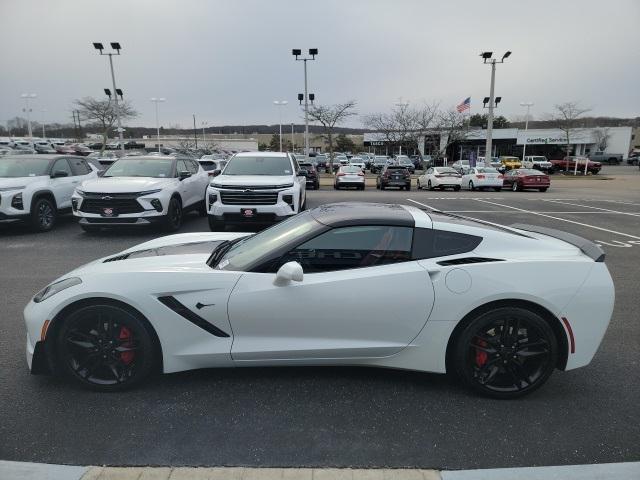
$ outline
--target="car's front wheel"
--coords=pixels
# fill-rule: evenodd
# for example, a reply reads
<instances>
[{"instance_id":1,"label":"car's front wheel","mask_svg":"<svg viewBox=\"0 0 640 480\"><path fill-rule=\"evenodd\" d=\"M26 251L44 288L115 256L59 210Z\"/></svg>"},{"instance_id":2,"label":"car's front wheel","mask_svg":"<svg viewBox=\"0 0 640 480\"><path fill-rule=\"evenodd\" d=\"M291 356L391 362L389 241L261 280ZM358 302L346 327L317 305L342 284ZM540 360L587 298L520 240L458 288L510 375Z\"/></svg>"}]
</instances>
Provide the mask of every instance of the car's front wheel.
<instances>
[{"instance_id":1,"label":"car's front wheel","mask_svg":"<svg viewBox=\"0 0 640 480\"><path fill-rule=\"evenodd\" d=\"M208 216L208 222L210 230L215 232L218 231L224 231L225 229L225 225L222 221L218 220L217 220L212 216Z\"/></svg>"},{"instance_id":2,"label":"car's front wheel","mask_svg":"<svg viewBox=\"0 0 640 480\"><path fill-rule=\"evenodd\" d=\"M164 230L168 232L174 232L180 229L182 224L183 216L182 206L180 201L176 197L172 197L170 201L168 208L167 214L164 219Z\"/></svg>"},{"instance_id":3,"label":"car's front wheel","mask_svg":"<svg viewBox=\"0 0 640 480\"><path fill-rule=\"evenodd\" d=\"M553 331L549 324L538 314L520 307L499 307L482 314L470 322L457 338L453 358L456 371L465 384L483 394L496 398L508 399L525 395L535 390L545 383L555 368L558 358L558 343Z\"/></svg>"},{"instance_id":4,"label":"car's front wheel","mask_svg":"<svg viewBox=\"0 0 640 480\"><path fill-rule=\"evenodd\" d=\"M514 182L512 185L512 191L516 192L520 189L517 182Z\"/></svg>"},{"instance_id":5,"label":"car's front wheel","mask_svg":"<svg viewBox=\"0 0 640 480\"><path fill-rule=\"evenodd\" d=\"M62 372L84 387L102 391L114 391L126 389L139 383L151 374L157 360L151 334L141 319L131 312L119 306L109 304L85 306L75 311L65 318L55 337L55 350L57 365Z\"/></svg>"},{"instance_id":6,"label":"car's front wheel","mask_svg":"<svg viewBox=\"0 0 640 480\"><path fill-rule=\"evenodd\" d=\"M30 219L32 228L39 232L43 232L51 230L54 226L56 222L57 216L56 208L52 200L46 197L42 197L35 200L32 205Z\"/></svg>"}]
</instances>

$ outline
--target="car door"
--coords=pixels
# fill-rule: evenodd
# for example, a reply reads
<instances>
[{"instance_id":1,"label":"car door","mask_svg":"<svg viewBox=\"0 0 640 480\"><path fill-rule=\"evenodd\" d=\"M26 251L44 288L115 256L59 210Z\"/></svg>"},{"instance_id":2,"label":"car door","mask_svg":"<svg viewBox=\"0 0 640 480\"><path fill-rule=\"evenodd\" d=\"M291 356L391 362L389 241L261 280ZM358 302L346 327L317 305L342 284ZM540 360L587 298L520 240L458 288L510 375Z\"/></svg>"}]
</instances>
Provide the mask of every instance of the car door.
<instances>
[{"instance_id":1,"label":"car door","mask_svg":"<svg viewBox=\"0 0 640 480\"><path fill-rule=\"evenodd\" d=\"M396 354L412 341L426 323L434 302L433 286L426 270L411 258L412 227L358 226L331 229L292 249L274 263L267 273L247 272L238 282L229 298L228 311L235 338L232 349L232 358L237 361L310 360L383 357ZM280 286L274 285L275 273L280 265L290 261L298 261L305 271L303 280Z\"/></svg>"},{"instance_id":2,"label":"car door","mask_svg":"<svg viewBox=\"0 0 640 480\"><path fill-rule=\"evenodd\" d=\"M71 197L77 185L79 185L80 181L79 177L73 175L73 173L67 158L59 158L53 163L51 170L51 176L50 187L54 196L58 210L59 209L71 208ZM54 176L59 172L64 172L67 176Z\"/></svg>"},{"instance_id":3,"label":"car door","mask_svg":"<svg viewBox=\"0 0 640 480\"><path fill-rule=\"evenodd\" d=\"M193 204L194 200L193 183L193 175L190 176L179 181L179 191L182 199L183 205L183 209ZM176 164L176 172L179 179L181 172L191 172L187 164L187 160L183 159L177 159Z\"/></svg>"}]
</instances>

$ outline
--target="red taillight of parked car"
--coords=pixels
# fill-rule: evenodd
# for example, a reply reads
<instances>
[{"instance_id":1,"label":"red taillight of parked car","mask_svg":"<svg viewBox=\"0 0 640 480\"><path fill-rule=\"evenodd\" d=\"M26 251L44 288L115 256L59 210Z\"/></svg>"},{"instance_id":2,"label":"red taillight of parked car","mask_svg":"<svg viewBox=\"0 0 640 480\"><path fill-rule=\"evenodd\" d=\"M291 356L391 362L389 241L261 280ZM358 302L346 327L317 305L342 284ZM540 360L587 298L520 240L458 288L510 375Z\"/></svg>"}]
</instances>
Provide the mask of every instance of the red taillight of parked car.
<instances>
[{"instance_id":1,"label":"red taillight of parked car","mask_svg":"<svg viewBox=\"0 0 640 480\"><path fill-rule=\"evenodd\" d=\"M340 172L338 173L337 174L338 177L345 176L345 173Z\"/></svg>"},{"instance_id":2,"label":"red taillight of parked car","mask_svg":"<svg viewBox=\"0 0 640 480\"><path fill-rule=\"evenodd\" d=\"M366 175L362 172L360 172L356 175L364 177Z\"/></svg>"},{"instance_id":3,"label":"red taillight of parked car","mask_svg":"<svg viewBox=\"0 0 640 480\"><path fill-rule=\"evenodd\" d=\"M477 177L477 179L484 179L485 177L486 176L482 174L478 174Z\"/></svg>"},{"instance_id":4,"label":"red taillight of parked car","mask_svg":"<svg viewBox=\"0 0 640 480\"><path fill-rule=\"evenodd\" d=\"M439 178L443 177L443 175L439 174L435 174L434 177Z\"/></svg>"}]
</instances>

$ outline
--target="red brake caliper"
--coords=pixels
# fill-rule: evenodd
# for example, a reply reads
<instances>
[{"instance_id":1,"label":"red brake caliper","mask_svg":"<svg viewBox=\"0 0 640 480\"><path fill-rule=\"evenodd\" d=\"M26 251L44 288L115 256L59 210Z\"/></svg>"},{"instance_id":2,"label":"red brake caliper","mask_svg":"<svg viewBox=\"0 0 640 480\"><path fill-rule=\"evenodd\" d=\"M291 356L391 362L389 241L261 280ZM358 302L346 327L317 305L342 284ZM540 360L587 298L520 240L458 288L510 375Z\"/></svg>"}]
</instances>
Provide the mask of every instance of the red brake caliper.
<instances>
[{"instance_id":1,"label":"red brake caliper","mask_svg":"<svg viewBox=\"0 0 640 480\"><path fill-rule=\"evenodd\" d=\"M130 341L126 341L131 339L132 335L130 330L126 327L122 326L119 333L118 338L121 340L126 340L122 344L123 347L131 347L132 345ZM133 361L135 354L133 351L126 351L120 353L120 357L122 362L126 364L130 364Z\"/></svg>"},{"instance_id":2,"label":"red brake caliper","mask_svg":"<svg viewBox=\"0 0 640 480\"><path fill-rule=\"evenodd\" d=\"M482 367L486 362L488 358L488 356L486 352L482 350L478 349L476 349L476 353L475 357L476 363L479 367ZM483 340L479 339L477 341L477 345L482 347L486 347L487 346L487 342Z\"/></svg>"}]
</instances>

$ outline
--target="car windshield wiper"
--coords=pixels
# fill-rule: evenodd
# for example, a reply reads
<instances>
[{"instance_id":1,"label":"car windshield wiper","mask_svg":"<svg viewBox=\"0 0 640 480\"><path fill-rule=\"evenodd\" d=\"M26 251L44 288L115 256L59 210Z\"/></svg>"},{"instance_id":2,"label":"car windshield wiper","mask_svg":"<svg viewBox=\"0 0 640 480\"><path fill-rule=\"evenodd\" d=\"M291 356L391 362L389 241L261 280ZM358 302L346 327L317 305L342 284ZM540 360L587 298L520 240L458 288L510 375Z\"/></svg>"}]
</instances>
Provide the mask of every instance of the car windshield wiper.
<instances>
[{"instance_id":1,"label":"car windshield wiper","mask_svg":"<svg viewBox=\"0 0 640 480\"><path fill-rule=\"evenodd\" d=\"M212 268L216 267L222 257L228 252L231 247L245 238L242 237L231 240L227 240L222 242L214 248L214 249L207 261L207 265Z\"/></svg>"}]
</instances>

